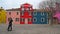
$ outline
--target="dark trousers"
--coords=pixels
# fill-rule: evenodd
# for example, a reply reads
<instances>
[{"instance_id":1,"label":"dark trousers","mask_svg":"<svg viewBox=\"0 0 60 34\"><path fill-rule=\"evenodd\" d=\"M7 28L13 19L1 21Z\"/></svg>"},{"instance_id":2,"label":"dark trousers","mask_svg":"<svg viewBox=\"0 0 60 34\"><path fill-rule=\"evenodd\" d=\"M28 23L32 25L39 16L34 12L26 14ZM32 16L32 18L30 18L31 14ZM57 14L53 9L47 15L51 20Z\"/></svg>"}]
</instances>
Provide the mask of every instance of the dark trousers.
<instances>
[{"instance_id":1,"label":"dark trousers","mask_svg":"<svg viewBox=\"0 0 60 34\"><path fill-rule=\"evenodd\" d=\"M8 31L12 31L12 25L9 25L8 27Z\"/></svg>"}]
</instances>

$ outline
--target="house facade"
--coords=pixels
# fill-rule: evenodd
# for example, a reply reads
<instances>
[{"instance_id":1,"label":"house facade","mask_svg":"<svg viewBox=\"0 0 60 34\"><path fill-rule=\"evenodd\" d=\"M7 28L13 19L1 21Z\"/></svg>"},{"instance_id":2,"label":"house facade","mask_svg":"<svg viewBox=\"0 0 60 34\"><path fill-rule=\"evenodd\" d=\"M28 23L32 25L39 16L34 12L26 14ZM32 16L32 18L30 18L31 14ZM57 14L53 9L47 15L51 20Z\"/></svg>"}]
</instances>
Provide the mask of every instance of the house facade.
<instances>
[{"instance_id":1,"label":"house facade","mask_svg":"<svg viewBox=\"0 0 60 34\"><path fill-rule=\"evenodd\" d=\"M48 11L48 12L46 10L40 10L40 9L33 9L33 6L31 4L25 3L21 5L20 8L16 8L16 9L8 9L6 10L7 11L6 14L7 16L6 16L6 22L9 23L9 20L11 18L13 19L13 22L14 24L50 24L51 23L51 19L50 19L51 16L49 16L49 14L52 14ZM48 13L49 13L49 14Z\"/></svg>"},{"instance_id":2,"label":"house facade","mask_svg":"<svg viewBox=\"0 0 60 34\"><path fill-rule=\"evenodd\" d=\"M20 24L32 24L32 15L33 9L32 5L31 5L27 3L23 4L22 4L20 8Z\"/></svg>"},{"instance_id":3,"label":"house facade","mask_svg":"<svg viewBox=\"0 0 60 34\"><path fill-rule=\"evenodd\" d=\"M6 23L6 18L7 14L6 16L6 11L2 8L0 8L0 24L5 23Z\"/></svg>"},{"instance_id":4,"label":"house facade","mask_svg":"<svg viewBox=\"0 0 60 34\"><path fill-rule=\"evenodd\" d=\"M23 24L48 24L48 12L44 11L41 11L37 9L38 10L33 9L32 5L31 5L27 3L23 4L22 4L20 8L20 20L21 18L20 23Z\"/></svg>"},{"instance_id":5,"label":"house facade","mask_svg":"<svg viewBox=\"0 0 60 34\"><path fill-rule=\"evenodd\" d=\"M33 21L33 24L48 24L48 13L46 11L42 11L36 10L33 12L33 19L32 17Z\"/></svg>"},{"instance_id":6,"label":"house facade","mask_svg":"<svg viewBox=\"0 0 60 34\"><path fill-rule=\"evenodd\" d=\"M7 14L6 18L7 16L6 21L8 23L9 23L9 19L12 18L13 20L13 24L20 24L20 12L19 8L15 8L17 9L11 9L5 10L7 11L6 15Z\"/></svg>"}]
</instances>

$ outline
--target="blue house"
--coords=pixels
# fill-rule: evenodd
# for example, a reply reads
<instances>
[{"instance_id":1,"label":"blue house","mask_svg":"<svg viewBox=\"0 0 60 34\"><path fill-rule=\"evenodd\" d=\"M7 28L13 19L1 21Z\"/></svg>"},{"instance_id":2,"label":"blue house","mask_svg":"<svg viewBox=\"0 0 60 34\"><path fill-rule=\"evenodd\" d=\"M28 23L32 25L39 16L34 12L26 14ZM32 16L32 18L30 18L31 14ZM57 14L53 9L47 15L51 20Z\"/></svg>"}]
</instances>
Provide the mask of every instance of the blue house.
<instances>
[{"instance_id":1,"label":"blue house","mask_svg":"<svg viewBox=\"0 0 60 34\"><path fill-rule=\"evenodd\" d=\"M49 13L40 11L34 11L32 15L33 17L32 16L33 22L33 24L48 24L48 15L47 14Z\"/></svg>"}]
</instances>

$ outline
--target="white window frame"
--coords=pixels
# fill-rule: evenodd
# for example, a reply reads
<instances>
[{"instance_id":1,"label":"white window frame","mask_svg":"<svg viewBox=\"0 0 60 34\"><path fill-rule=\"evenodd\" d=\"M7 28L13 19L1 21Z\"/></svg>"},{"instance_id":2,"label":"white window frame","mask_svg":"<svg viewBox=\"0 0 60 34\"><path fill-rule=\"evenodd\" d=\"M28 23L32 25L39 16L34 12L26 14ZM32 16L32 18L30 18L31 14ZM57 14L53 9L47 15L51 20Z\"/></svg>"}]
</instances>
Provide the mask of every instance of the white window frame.
<instances>
[{"instance_id":1,"label":"white window frame","mask_svg":"<svg viewBox=\"0 0 60 34\"><path fill-rule=\"evenodd\" d=\"M33 10L31 8L28 10Z\"/></svg>"},{"instance_id":2,"label":"white window frame","mask_svg":"<svg viewBox=\"0 0 60 34\"><path fill-rule=\"evenodd\" d=\"M27 8L26 7L26 11L29 11L31 9Z\"/></svg>"},{"instance_id":3,"label":"white window frame","mask_svg":"<svg viewBox=\"0 0 60 34\"><path fill-rule=\"evenodd\" d=\"M14 21L20 21L18 20L20 19L18 18L15 19L19 19Z\"/></svg>"},{"instance_id":4,"label":"white window frame","mask_svg":"<svg viewBox=\"0 0 60 34\"><path fill-rule=\"evenodd\" d=\"M26 9L22 8L22 12L23 11Z\"/></svg>"},{"instance_id":5,"label":"white window frame","mask_svg":"<svg viewBox=\"0 0 60 34\"><path fill-rule=\"evenodd\" d=\"M33 23L34 22L38 22L37 21L37 18L35 16L33 19ZM36 19L36 21L34 21L34 19Z\"/></svg>"},{"instance_id":6,"label":"white window frame","mask_svg":"<svg viewBox=\"0 0 60 34\"><path fill-rule=\"evenodd\" d=\"M25 18L20 18L20 21L23 22L25 21L23 19Z\"/></svg>"},{"instance_id":7,"label":"white window frame","mask_svg":"<svg viewBox=\"0 0 60 34\"><path fill-rule=\"evenodd\" d=\"M41 12L42 17L44 14L44 12Z\"/></svg>"},{"instance_id":8,"label":"white window frame","mask_svg":"<svg viewBox=\"0 0 60 34\"><path fill-rule=\"evenodd\" d=\"M45 21L45 19L46 18L41 18L41 22L46 22ZM42 20L43 19L43 21Z\"/></svg>"},{"instance_id":9,"label":"white window frame","mask_svg":"<svg viewBox=\"0 0 60 34\"><path fill-rule=\"evenodd\" d=\"M33 15L36 16L37 15L37 11L35 15L33 11Z\"/></svg>"}]
</instances>

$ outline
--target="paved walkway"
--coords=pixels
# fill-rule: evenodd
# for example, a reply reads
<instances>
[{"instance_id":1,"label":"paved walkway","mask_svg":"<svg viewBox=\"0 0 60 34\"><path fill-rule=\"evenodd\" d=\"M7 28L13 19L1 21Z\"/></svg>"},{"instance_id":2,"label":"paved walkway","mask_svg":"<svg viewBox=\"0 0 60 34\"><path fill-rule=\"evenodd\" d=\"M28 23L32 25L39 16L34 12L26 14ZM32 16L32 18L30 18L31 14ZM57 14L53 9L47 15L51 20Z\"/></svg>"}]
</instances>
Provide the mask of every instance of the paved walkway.
<instances>
[{"instance_id":1,"label":"paved walkway","mask_svg":"<svg viewBox=\"0 0 60 34\"><path fill-rule=\"evenodd\" d=\"M7 25L5 24L1 24L0 27L0 34L60 34L60 25L55 25L57 26L53 25L55 26L45 25L37 24L27 25L29 24L21 25L22 24L18 25L13 25L13 31L9 32L7 30Z\"/></svg>"}]
</instances>

